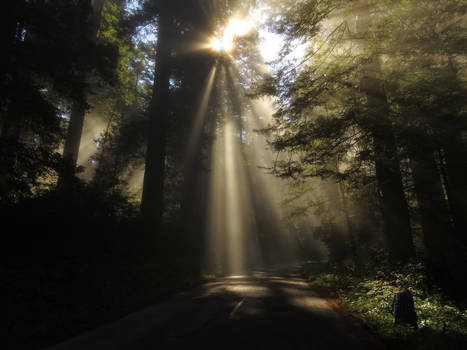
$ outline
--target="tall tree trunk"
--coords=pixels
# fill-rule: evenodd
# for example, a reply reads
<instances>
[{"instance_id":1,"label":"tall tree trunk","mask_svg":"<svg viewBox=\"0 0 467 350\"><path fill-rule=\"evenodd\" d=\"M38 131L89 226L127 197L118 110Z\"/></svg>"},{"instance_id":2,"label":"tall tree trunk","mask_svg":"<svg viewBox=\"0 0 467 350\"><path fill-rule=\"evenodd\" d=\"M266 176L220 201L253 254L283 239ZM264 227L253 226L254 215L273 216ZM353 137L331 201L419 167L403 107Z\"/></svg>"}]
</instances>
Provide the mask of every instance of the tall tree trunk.
<instances>
[{"instance_id":1,"label":"tall tree trunk","mask_svg":"<svg viewBox=\"0 0 467 350\"><path fill-rule=\"evenodd\" d=\"M200 267L199 264L204 262L203 256L207 231L208 193L211 174L208 170L211 165L211 145L205 143L206 137L213 140L216 129L215 113L211 114L210 109L214 106L212 96L215 91L215 81L217 69L212 53L204 50L184 55L186 75L183 84L188 94L186 119L184 123L183 142L183 183L180 214L182 231L187 252L192 257L193 267ZM181 52L191 52L193 43L207 41L206 34L214 31L213 20L217 17L212 8L214 1L187 1L185 6L189 7L189 16L186 20L192 27L192 31L181 36Z\"/></svg>"},{"instance_id":2,"label":"tall tree trunk","mask_svg":"<svg viewBox=\"0 0 467 350\"><path fill-rule=\"evenodd\" d=\"M410 165L412 172L414 182L415 192L420 212L424 238L424 243L429 260L435 263L443 262L445 256L449 253L450 243L452 243L453 228L451 224L449 209L446 202L439 172L436 163L433 150L429 147L425 147L421 150L417 150L413 149L417 145L412 145L412 150L410 152Z\"/></svg>"},{"instance_id":3,"label":"tall tree trunk","mask_svg":"<svg viewBox=\"0 0 467 350\"><path fill-rule=\"evenodd\" d=\"M375 78L366 77L366 81L363 85L366 93L368 102L370 131L372 135L376 175L380 198L381 207L384 223L384 230L387 247L392 260L398 262L406 262L415 255L415 251L411 234L409 213L404 191L398 156L398 152L394 135L392 129L392 124L389 118L389 108L388 103L380 82Z\"/></svg>"},{"instance_id":4,"label":"tall tree trunk","mask_svg":"<svg viewBox=\"0 0 467 350\"><path fill-rule=\"evenodd\" d=\"M381 70L378 56L374 53L364 68L364 75L361 80L360 85L361 90L366 94L368 111L367 119L364 126L371 134L373 142L373 146L376 175L384 224L384 230L386 242L390 257L393 261L402 263L406 262L415 255L415 251L411 234L409 212L404 192L397 147L389 114L390 109L382 83L378 77ZM363 1L363 6L358 10L361 16L357 23L357 33L364 38L369 38L368 32L371 22L371 16L367 1Z\"/></svg>"},{"instance_id":5,"label":"tall tree trunk","mask_svg":"<svg viewBox=\"0 0 467 350\"><path fill-rule=\"evenodd\" d=\"M466 131L467 127L463 113L461 111L464 106L462 103L449 112L450 116L443 116L445 125L441 142L441 167L444 173L445 185L449 204L453 218L456 230L456 246L460 247L467 248L467 144L463 135ZM461 96L465 99L465 90L459 76L459 69L453 57L449 55L448 60L449 62L447 76L449 83L449 89L451 93L444 97L448 100L453 95L452 91L463 92Z\"/></svg>"},{"instance_id":6,"label":"tall tree trunk","mask_svg":"<svg viewBox=\"0 0 467 350\"><path fill-rule=\"evenodd\" d=\"M92 38L97 38L101 22L103 9L105 4L107 0L91 0L91 4L93 9L93 11L92 15L90 19L91 32Z\"/></svg>"},{"instance_id":7,"label":"tall tree trunk","mask_svg":"<svg viewBox=\"0 0 467 350\"><path fill-rule=\"evenodd\" d=\"M67 130L67 134L64 147L63 156L65 162L63 172L60 177L59 182L59 186L63 186L68 187L73 178L78 158L86 110L87 106L85 93L84 91L82 101L75 101L72 105L69 125ZM88 25L92 27L90 33L92 40L97 40L97 35L101 21L102 11L106 0L91 0L93 12L88 21ZM86 74L82 74L80 81L86 81Z\"/></svg>"},{"instance_id":8,"label":"tall tree trunk","mask_svg":"<svg viewBox=\"0 0 467 350\"><path fill-rule=\"evenodd\" d=\"M144 230L147 234L153 235L159 232L161 228L164 203L164 191L165 169L167 126L169 107L168 99L169 95L170 61L170 31L172 22L170 13L162 8L159 14L158 39L156 53L156 64L154 80L153 93L149 109L150 123L149 128L143 188L141 207L141 217Z\"/></svg>"},{"instance_id":9,"label":"tall tree trunk","mask_svg":"<svg viewBox=\"0 0 467 350\"><path fill-rule=\"evenodd\" d=\"M453 135L448 143L444 145L443 152L443 165L447 174L446 185L448 199L452 214L456 230L457 241L461 244L465 245L467 242L467 164L465 146L460 140L460 135Z\"/></svg>"}]
</instances>

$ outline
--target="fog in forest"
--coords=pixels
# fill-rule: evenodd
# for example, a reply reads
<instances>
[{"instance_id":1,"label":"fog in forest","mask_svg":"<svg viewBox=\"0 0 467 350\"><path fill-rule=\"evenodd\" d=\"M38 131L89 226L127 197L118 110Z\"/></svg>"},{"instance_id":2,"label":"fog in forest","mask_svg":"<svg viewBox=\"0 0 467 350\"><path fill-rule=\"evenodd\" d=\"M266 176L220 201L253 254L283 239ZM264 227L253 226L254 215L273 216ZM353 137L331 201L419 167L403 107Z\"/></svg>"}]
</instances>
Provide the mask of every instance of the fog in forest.
<instances>
[{"instance_id":1,"label":"fog in forest","mask_svg":"<svg viewBox=\"0 0 467 350\"><path fill-rule=\"evenodd\" d=\"M103 310L96 319L103 320L116 310L132 310L178 290L226 276L250 276L270 268L297 266L304 277L333 290L387 339L401 335L390 328L391 306L387 296L405 288L411 289L420 312L419 324L442 344L462 344L458 337L465 336L465 280L467 269L467 115L466 1L416 0L298 0L120 0L44 1L9 0L1 3L2 61L0 76L0 201L5 237L0 246L7 261L5 288L19 295L16 309L19 318L27 313L23 295L30 295L36 308L46 307L52 299L70 299L67 290L74 290L77 309ZM37 330L37 320L31 321L30 334L44 334L44 346L53 343L49 334L62 316L74 328L66 311L54 307L45 329ZM8 329L20 339L23 329L13 320ZM81 286L89 285L103 293L88 292ZM425 344L418 333L411 344ZM60 337L77 333L62 331Z\"/></svg>"}]
</instances>

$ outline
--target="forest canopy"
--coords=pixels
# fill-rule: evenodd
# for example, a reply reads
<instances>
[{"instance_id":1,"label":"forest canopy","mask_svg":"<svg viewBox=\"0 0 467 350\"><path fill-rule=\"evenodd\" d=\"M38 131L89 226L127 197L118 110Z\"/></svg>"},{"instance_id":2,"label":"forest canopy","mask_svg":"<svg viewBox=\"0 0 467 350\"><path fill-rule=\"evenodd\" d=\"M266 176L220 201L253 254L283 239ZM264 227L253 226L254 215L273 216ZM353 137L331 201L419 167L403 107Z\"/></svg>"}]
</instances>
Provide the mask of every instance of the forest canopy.
<instances>
[{"instance_id":1,"label":"forest canopy","mask_svg":"<svg viewBox=\"0 0 467 350\"><path fill-rule=\"evenodd\" d=\"M465 271L467 217L466 98L466 1L399 0L239 1L192 0L188 1L86 0L2 1L2 42L0 131L0 196L2 213L9 213L8 224L13 227L6 245L30 252L37 242L51 250L77 246L124 251L133 240L141 247L162 249L169 241L180 242L184 252L200 265L212 269L243 270L253 265L313 257L338 261L349 259L361 267L383 251L393 263L405 263L420 257L447 279L458 281ZM40 227L48 232L43 236L34 234Z\"/></svg>"}]
</instances>

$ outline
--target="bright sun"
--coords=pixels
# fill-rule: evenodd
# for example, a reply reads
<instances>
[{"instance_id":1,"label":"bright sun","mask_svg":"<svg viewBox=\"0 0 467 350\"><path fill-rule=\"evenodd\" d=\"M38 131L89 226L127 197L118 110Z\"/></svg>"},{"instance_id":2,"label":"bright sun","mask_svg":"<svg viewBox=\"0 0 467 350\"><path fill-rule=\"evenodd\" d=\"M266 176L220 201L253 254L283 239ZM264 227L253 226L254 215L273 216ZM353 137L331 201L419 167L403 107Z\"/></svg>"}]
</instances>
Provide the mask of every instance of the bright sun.
<instances>
[{"instance_id":1,"label":"bright sun","mask_svg":"<svg viewBox=\"0 0 467 350\"><path fill-rule=\"evenodd\" d=\"M235 39L242 36L246 35L253 27L253 22L246 20L235 19L230 20L224 30L212 37L209 41L209 47L213 50L217 52L223 52L230 53L234 48Z\"/></svg>"}]
</instances>

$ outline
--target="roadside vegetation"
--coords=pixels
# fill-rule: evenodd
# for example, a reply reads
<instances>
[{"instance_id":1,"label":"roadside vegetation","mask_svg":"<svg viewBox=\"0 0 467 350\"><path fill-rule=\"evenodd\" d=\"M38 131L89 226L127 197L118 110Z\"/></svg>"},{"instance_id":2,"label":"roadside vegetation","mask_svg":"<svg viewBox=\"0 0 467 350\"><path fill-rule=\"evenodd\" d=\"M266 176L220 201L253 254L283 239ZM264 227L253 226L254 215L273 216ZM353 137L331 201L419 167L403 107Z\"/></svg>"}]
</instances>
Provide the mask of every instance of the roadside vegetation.
<instances>
[{"instance_id":1,"label":"roadside vegetation","mask_svg":"<svg viewBox=\"0 0 467 350\"><path fill-rule=\"evenodd\" d=\"M428 276L425 266L419 262L410 263L399 269L386 262L377 265L367 266L358 272L353 264L340 264L307 262L302 269L306 277L317 285L325 288L342 302L348 310L362 315L366 323L372 331L391 347L406 349L462 349L467 347L467 311L465 299L461 300L454 299L438 288ZM418 321L418 329L405 325L394 325L394 318L392 310L392 302L394 294L398 292L401 286L407 287L413 294Z\"/></svg>"}]
</instances>

